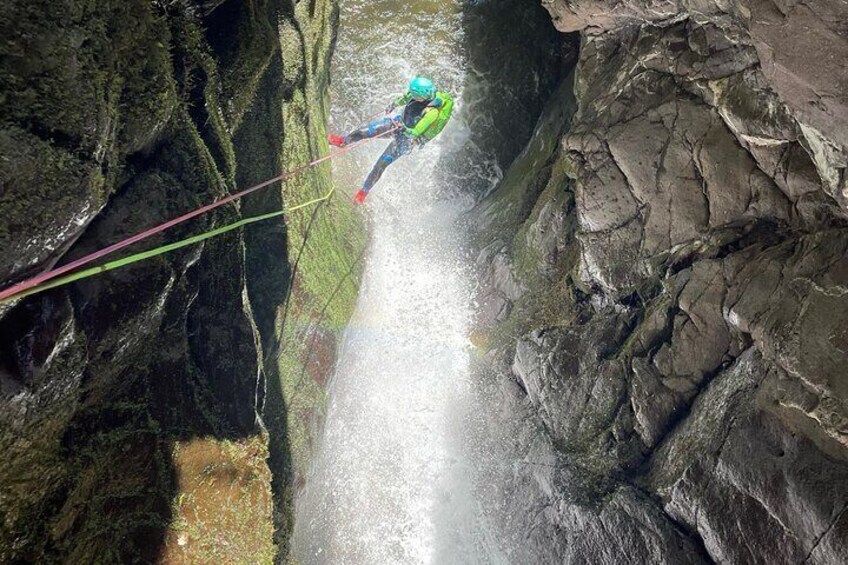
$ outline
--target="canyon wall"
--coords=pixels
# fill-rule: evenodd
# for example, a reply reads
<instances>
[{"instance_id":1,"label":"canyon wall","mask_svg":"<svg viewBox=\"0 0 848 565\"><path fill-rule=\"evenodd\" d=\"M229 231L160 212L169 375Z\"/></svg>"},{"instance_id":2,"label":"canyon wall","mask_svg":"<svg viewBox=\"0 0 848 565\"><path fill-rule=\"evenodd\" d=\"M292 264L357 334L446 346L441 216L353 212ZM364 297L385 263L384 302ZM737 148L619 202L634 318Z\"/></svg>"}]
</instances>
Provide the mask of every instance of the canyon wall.
<instances>
[{"instance_id":1,"label":"canyon wall","mask_svg":"<svg viewBox=\"0 0 848 565\"><path fill-rule=\"evenodd\" d=\"M323 250L335 251L339 267L319 280L332 287L352 270L354 246L341 243L347 231L359 230L351 214L329 222L309 209L307 213L254 225L148 261L0 306L0 562L128 562L189 559L198 562L265 561L286 554L294 476L292 418L286 398L297 386L285 383L290 374L281 370L287 304L309 308L305 293L290 293L295 253L308 229L319 236ZM160 2L12 2L2 6L0 60L0 280L4 286L76 258L319 156L327 149L324 137L329 60L338 14L334 1L290 2L285 0ZM147 249L247 217L313 199L330 188L329 169L325 166L283 185L276 185L147 240L128 251ZM305 258L298 267L300 285L314 291L317 266ZM346 290L346 304L333 305L336 320L351 309L354 290ZM301 412L315 408L300 401Z\"/></svg>"},{"instance_id":2,"label":"canyon wall","mask_svg":"<svg viewBox=\"0 0 848 565\"><path fill-rule=\"evenodd\" d=\"M527 416L519 437L532 437L532 456L545 462L522 487L544 499L524 528L528 542L555 563L840 563L848 560L848 242L847 7L836 0L804 4L699 1L631 3L543 1L560 32L580 32L580 59L550 99L531 139L497 186L472 212L482 288L477 340L482 356L477 370L484 385L495 388L513 413Z\"/></svg>"}]
</instances>

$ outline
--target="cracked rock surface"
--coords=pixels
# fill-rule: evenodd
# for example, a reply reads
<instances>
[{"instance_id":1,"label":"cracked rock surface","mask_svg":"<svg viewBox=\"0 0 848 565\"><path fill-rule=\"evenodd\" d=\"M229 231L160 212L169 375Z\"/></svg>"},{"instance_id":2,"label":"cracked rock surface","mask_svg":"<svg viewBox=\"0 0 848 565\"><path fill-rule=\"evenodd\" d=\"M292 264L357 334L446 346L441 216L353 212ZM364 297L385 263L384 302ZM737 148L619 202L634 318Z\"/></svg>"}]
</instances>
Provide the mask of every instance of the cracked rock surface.
<instances>
[{"instance_id":1,"label":"cracked rock surface","mask_svg":"<svg viewBox=\"0 0 848 565\"><path fill-rule=\"evenodd\" d=\"M550 563L848 563L848 263L848 26L848 5L836 0L799 4L747 0L732 4L710 0L630 2L544 0L558 30L581 32L580 54L575 67L551 97L531 141L506 172L502 183L471 213L479 250L477 263L482 279L478 326L487 339L479 370L481 382L522 417L513 440L533 474L503 477L527 504L525 519L509 518L505 528L529 530L529 544Z\"/></svg>"}]
</instances>

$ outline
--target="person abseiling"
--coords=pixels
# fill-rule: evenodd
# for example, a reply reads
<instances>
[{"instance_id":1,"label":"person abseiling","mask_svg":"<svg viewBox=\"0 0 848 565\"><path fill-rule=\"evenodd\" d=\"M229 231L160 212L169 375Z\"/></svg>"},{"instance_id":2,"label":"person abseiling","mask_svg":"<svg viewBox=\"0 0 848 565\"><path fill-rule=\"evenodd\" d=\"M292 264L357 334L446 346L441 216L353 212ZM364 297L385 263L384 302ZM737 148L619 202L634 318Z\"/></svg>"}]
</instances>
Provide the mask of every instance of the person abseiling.
<instances>
[{"instance_id":1,"label":"person abseiling","mask_svg":"<svg viewBox=\"0 0 848 565\"><path fill-rule=\"evenodd\" d=\"M394 128L399 128L389 145L375 164L364 182L362 189L358 191L354 198L355 204L363 204L368 193L380 178L387 167L402 156L423 145L434 138L443 130L451 115L453 108L453 99L447 92L437 90L433 82L429 78L417 76L410 82L407 93L393 101L386 110L386 114L392 114L398 106L404 106L402 114L376 119L344 136L333 134L328 135L328 140L331 145L342 147L350 143L384 134Z\"/></svg>"}]
</instances>

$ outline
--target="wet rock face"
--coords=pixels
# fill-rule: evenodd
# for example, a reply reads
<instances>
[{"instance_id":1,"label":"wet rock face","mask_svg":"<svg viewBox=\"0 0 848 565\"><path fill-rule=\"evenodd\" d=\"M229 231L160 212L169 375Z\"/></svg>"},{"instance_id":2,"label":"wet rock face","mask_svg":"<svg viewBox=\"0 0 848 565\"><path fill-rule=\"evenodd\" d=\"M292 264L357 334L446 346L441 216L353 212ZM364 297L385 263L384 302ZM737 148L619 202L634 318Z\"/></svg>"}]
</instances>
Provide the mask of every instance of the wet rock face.
<instances>
[{"instance_id":1,"label":"wet rock face","mask_svg":"<svg viewBox=\"0 0 848 565\"><path fill-rule=\"evenodd\" d=\"M279 375L263 357L274 337L274 317L285 300L288 263L285 232L278 225L258 238L232 232L203 244L0 307L0 562L153 562L160 554L180 487L175 480L174 445L196 439L237 443L247 438L262 442L271 434L270 458L279 464L288 457L284 425L263 424L269 404L282 413L282 392L268 383ZM287 56L287 68L302 79L284 80L280 24L297 26L330 43L332 5L312 5L318 24L281 1L107 2L5 2L2 7L0 61L0 284L4 285L94 251L213 200L233 189L280 174L284 140L302 150L310 140L285 139L282 108L292 96L305 96L305 82L326 79L326 51L313 62ZM146 249L234 221L243 215L281 208L283 195L272 188L263 195L197 219L145 242ZM277 542L285 545L285 503L290 476L275 476ZM260 486L270 498L271 484Z\"/></svg>"},{"instance_id":2,"label":"wet rock face","mask_svg":"<svg viewBox=\"0 0 848 565\"><path fill-rule=\"evenodd\" d=\"M464 115L474 116L475 122L454 126L465 137L463 146L442 160L440 166L455 175L460 171L470 171L462 179L463 190L482 193L491 190L509 164L528 141L545 101L561 78L564 62L561 53L571 53L576 57L576 37L563 36L554 28L547 13L538 4L524 0L503 0L464 3L462 12L463 46L467 69L462 92Z\"/></svg>"},{"instance_id":3,"label":"wet rock face","mask_svg":"<svg viewBox=\"0 0 848 565\"><path fill-rule=\"evenodd\" d=\"M845 169L844 147L848 144L848 77L845 64L848 54L848 34L845 24L848 19L848 6L838 0L824 0L810 4L795 4L790 2L759 0L746 0L733 5L711 0L696 0L637 2L607 2L560 0L543 0L542 4L551 12L555 25L562 31L583 31L597 33L631 27L643 27L647 24L660 24L689 17L713 27L718 33L701 33L701 43L706 38L714 48L741 40L757 52L760 70L769 86L804 124L822 133L823 142L836 160L836 168Z\"/></svg>"},{"instance_id":4,"label":"wet rock face","mask_svg":"<svg viewBox=\"0 0 848 565\"><path fill-rule=\"evenodd\" d=\"M558 129L558 145L528 145L496 192L480 204L473 218L481 240L478 264L483 275L481 326L489 329L491 342L487 369L516 380L525 395L512 408L533 413L549 455L567 467L569 480L538 479L537 503L559 509L533 525L559 541L556 558L569 563L706 562L737 563L838 563L848 561L848 498L848 329L848 204L846 122L846 7L837 1L805 4L681 2L623 3L544 1L560 31L583 31L579 62L567 81L572 92L557 91L537 127L536 139ZM645 542L645 531L674 533ZM640 524L629 535L621 533L632 518Z\"/></svg>"}]
</instances>

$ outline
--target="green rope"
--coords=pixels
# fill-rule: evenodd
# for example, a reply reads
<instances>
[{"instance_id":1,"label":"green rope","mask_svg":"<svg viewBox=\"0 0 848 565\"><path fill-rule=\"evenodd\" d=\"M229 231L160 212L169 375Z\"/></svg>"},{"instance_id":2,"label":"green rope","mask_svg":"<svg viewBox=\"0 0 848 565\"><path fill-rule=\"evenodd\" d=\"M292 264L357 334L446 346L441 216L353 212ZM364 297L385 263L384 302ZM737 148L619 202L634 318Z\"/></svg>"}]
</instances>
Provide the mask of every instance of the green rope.
<instances>
[{"instance_id":1,"label":"green rope","mask_svg":"<svg viewBox=\"0 0 848 565\"><path fill-rule=\"evenodd\" d=\"M326 195L290 208L244 219L231 224L202 233L183 240L132 255L61 277L12 296L0 302L2 304L58 287L145 260L215 237L250 224L281 216L285 214L329 199L336 188L331 188Z\"/></svg>"}]
</instances>

